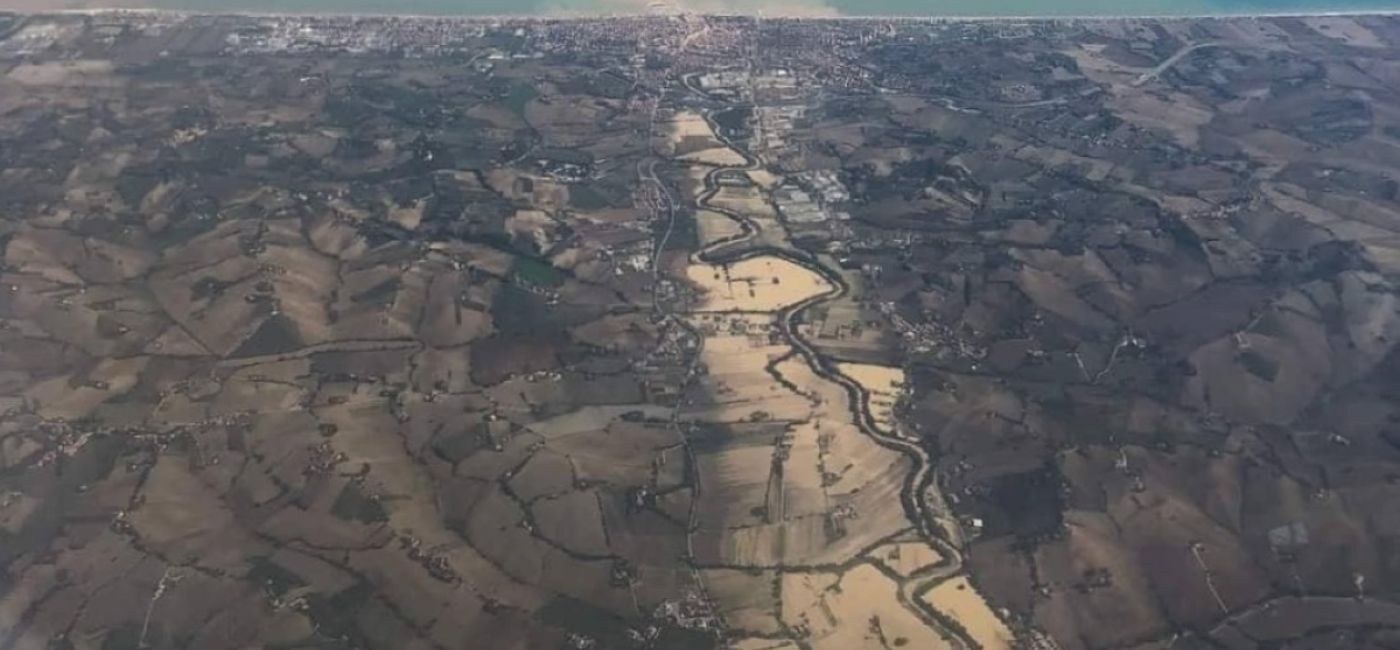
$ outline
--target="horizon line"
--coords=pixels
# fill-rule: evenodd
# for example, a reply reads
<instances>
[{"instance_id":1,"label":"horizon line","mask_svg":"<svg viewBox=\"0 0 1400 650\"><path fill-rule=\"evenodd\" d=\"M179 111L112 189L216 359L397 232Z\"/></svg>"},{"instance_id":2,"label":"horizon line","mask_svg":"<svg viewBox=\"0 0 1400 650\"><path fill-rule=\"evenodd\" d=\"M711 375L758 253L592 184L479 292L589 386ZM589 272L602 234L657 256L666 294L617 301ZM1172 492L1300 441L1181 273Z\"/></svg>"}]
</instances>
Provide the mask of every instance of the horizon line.
<instances>
[{"instance_id":1,"label":"horizon line","mask_svg":"<svg viewBox=\"0 0 1400 650\"><path fill-rule=\"evenodd\" d=\"M850 14L816 15L796 13L701 11L653 12L572 12L525 14L428 14L373 12L288 12L252 10L205 11L183 9L106 7L94 8L29 11L0 9L0 13L30 17L83 15L92 16L123 14L200 17L287 18L315 18L392 19L483 21L582 21L617 18L639 18L662 19L691 17L834 21L985 22L1025 22L1151 20L1191 20L1362 17L1393 18L1400 15L1400 9L1347 9L1337 10L1262 12L1218 12L1170 14L959 15Z\"/></svg>"}]
</instances>

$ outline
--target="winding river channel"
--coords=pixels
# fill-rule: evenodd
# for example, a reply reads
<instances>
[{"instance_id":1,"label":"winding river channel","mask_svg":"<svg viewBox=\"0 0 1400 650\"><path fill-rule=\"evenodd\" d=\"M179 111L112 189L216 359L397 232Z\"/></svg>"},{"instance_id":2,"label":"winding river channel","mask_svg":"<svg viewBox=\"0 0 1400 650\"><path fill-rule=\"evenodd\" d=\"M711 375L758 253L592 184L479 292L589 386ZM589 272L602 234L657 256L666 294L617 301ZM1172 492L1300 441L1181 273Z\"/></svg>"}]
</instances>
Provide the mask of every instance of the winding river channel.
<instances>
[{"instance_id":1,"label":"winding river channel","mask_svg":"<svg viewBox=\"0 0 1400 650\"><path fill-rule=\"evenodd\" d=\"M913 441L877 425L868 388L840 370L837 363L823 355L798 329L805 312L848 296L853 289L833 266L833 262L789 245L787 233L771 233L749 215L714 202L727 175L739 176L765 169L760 159L746 147L726 138L713 116L736 105L707 95L693 83L693 77L685 77L685 88L705 98L704 119L717 140L743 157L743 164L713 166L703 176L703 188L694 199L694 208L724 215L739 225L738 232L701 245L690 257L691 264L730 268L739 263L754 260L781 260L822 279L824 290L771 310L774 321L795 356L799 356L819 379L837 384L846 393L851 423L880 446L906 456L912 462L899 494L905 515L921 540L938 553L941 560L898 579L898 600L902 606L956 647L986 647L960 624L949 625L950 615L935 610L925 599L928 592L941 583L962 574L964 567L956 521L949 517L940 517L941 496L937 492L934 463L929 451ZM658 260L674 228L678 210L673 193L655 173L655 159L650 159L639 168L644 183L653 183L661 195L657 216L669 220L657 254ZM704 338L692 329L692 333L703 347Z\"/></svg>"}]
</instances>

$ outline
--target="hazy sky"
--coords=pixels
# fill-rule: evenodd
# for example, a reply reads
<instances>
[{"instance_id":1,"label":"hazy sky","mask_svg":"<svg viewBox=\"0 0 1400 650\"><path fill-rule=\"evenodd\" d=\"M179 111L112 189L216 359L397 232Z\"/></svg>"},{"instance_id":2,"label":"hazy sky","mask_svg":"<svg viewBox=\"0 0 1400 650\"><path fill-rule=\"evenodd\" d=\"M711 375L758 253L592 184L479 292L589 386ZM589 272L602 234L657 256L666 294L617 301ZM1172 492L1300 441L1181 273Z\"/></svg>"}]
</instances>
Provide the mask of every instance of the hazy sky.
<instances>
[{"instance_id":1,"label":"hazy sky","mask_svg":"<svg viewBox=\"0 0 1400 650\"><path fill-rule=\"evenodd\" d=\"M770 15L881 15L885 14L951 16L1008 15L1130 15L1232 12L1373 9L1400 9L1400 0L1143 0L666 0L688 11L739 13L764 13ZM204 11L357 12L429 14L644 13L650 0L0 0L0 9L33 11L111 6L143 6Z\"/></svg>"}]
</instances>

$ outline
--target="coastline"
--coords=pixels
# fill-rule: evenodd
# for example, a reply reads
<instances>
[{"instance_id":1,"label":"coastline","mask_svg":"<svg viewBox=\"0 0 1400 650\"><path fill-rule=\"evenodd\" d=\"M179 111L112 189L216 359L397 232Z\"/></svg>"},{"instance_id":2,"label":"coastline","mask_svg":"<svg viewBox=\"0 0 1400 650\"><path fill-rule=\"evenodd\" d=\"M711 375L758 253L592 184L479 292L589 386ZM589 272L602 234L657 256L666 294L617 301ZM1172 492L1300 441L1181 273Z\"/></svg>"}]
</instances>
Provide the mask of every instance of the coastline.
<instances>
[{"instance_id":1,"label":"coastline","mask_svg":"<svg viewBox=\"0 0 1400 650\"><path fill-rule=\"evenodd\" d=\"M90 16L117 15L140 15L186 17L232 17L262 19L312 18L334 18L358 20L443 20L467 22L497 21L528 22L590 21L604 19L627 19L695 17L750 18L777 20L922 23L926 24L999 22L1018 23L1107 22L1127 20L1174 21L1276 19L1281 18L1344 18L1373 17L1384 18L1400 16L1400 9L1349 9L1318 11L1266 11L1142 14L948 15L944 16L861 14L817 15L695 11L639 12L576 12L513 14L428 14L373 12L288 12L249 10L216 10L204 11L180 9L109 7L36 11L0 10L0 14L6 13L28 17L85 15Z\"/></svg>"}]
</instances>

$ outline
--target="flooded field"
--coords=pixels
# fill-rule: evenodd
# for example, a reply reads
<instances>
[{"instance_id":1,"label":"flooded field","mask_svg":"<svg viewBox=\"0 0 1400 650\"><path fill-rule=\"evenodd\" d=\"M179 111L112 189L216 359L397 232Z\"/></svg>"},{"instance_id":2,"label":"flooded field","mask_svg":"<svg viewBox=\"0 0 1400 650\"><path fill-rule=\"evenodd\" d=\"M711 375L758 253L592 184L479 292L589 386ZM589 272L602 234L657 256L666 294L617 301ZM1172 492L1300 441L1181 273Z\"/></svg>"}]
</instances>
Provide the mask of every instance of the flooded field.
<instances>
[{"instance_id":1,"label":"flooded field","mask_svg":"<svg viewBox=\"0 0 1400 650\"><path fill-rule=\"evenodd\" d=\"M963 575L945 581L926 593L923 599L935 609L958 621L977 644L986 650L1009 650L1013 647L1014 637L1009 629L991 609L985 600Z\"/></svg>"},{"instance_id":2,"label":"flooded field","mask_svg":"<svg viewBox=\"0 0 1400 650\"><path fill-rule=\"evenodd\" d=\"M700 377L677 417L690 428L694 468L701 486L692 510L694 555L697 566L772 571L780 598L770 600L736 588L738 576L707 568L708 593L738 636L736 647L747 647L743 631L764 634L779 622L805 639L807 648L839 650L862 647L954 648L956 636L911 602L932 580L955 575L929 592L932 607L960 622L974 642L990 650L1009 648L1011 634L959 571L961 559L920 539L903 506L904 479L921 470L910 456L875 439L881 436L897 438L896 406L904 390L905 375L901 367L844 361L833 365L850 387L829 377L796 347L786 311L822 296L846 296L850 286L835 286L817 271L778 255L759 255L725 263L701 263L699 254L682 268L697 297L684 319L700 337ZM716 183L716 166L743 164L746 157L730 148L710 146L714 136L702 116L682 111L667 122L672 163L681 164L696 204L696 225L702 247L792 249L768 194L782 179L761 168L744 170L751 185ZM844 331L861 316L848 309L823 317L825 328ZM870 415L869 426L854 420L851 399L863 399ZM826 571L800 570L815 565L842 567ZM748 639L759 647L769 647L762 639ZM766 574L747 574L747 582Z\"/></svg>"},{"instance_id":3,"label":"flooded field","mask_svg":"<svg viewBox=\"0 0 1400 650\"><path fill-rule=\"evenodd\" d=\"M738 166L745 164L745 159L728 147L718 146L694 151L681 156L682 160L720 167Z\"/></svg>"},{"instance_id":4,"label":"flooded field","mask_svg":"<svg viewBox=\"0 0 1400 650\"><path fill-rule=\"evenodd\" d=\"M860 550L898 533L909 525L897 499L902 480L909 470L906 458L874 443L850 420L847 396L837 385L819 378L785 342L769 340L776 331L773 314L718 315L704 314L691 318L705 339L701 359L705 372L695 399L679 413L682 421L705 423L713 432L697 443L695 465L705 489L697 506L697 522L703 534L696 543L699 560L728 566L773 567L844 562L859 555Z\"/></svg>"},{"instance_id":5,"label":"flooded field","mask_svg":"<svg viewBox=\"0 0 1400 650\"><path fill-rule=\"evenodd\" d=\"M703 116L693 111L680 111L665 126L667 138L663 145L665 151L682 161L718 167L737 166L745 165L746 160L741 154L721 142Z\"/></svg>"},{"instance_id":6,"label":"flooded field","mask_svg":"<svg viewBox=\"0 0 1400 650\"><path fill-rule=\"evenodd\" d=\"M901 576L908 577L914 573L937 565L947 559L938 550L923 542L899 542L878 548L870 554L874 559Z\"/></svg>"},{"instance_id":7,"label":"flooded field","mask_svg":"<svg viewBox=\"0 0 1400 650\"><path fill-rule=\"evenodd\" d=\"M741 311L774 313L830 291L833 287L820 276L799 265L776 256L764 256L746 259L732 264L693 264L687 268L687 278L700 289L702 299L696 311L709 312Z\"/></svg>"},{"instance_id":8,"label":"flooded field","mask_svg":"<svg viewBox=\"0 0 1400 650\"><path fill-rule=\"evenodd\" d=\"M746 172L749 179L764 190L771 190L782 183L783 177L766 170L759 169Z\"/></svg>"},{"instance_id":9,"label":"flooded field","mask_svg":"<svg viewBox=\"0 0 1400 650\"><path fill-rule=\"evenodd\" d=\"M936 650L956 648L899 601L899 585L873 566L862 564L837 576L830 574L796 574L783 580L784 619L790 625L805 630L810 647L819 650L845 650L853 648L888 647L903 647Z\"/></svg>"},{"instance_id":10,"label":"flooded field","mask_svg":"<svg viewBox=\"0 0 1400 650\"><path fill-rule=\"evenodd\" d=\"M707 246L742 234L743 230L739 223L733 219L723 214L708 210L697 210L695 217L701 246Z\"/></svg>"},{"instance_id":11,"label":"flooded field","mask_svg":"<svg viewBox=\"0 0 1400 650\"><path fill-rule=\"evenodd\" d=\"M870 364L850 363L840 363L837 368L844 374L859 383L866 392L866 400L870 413L876 424L883 432L891 434L896 433L895 406L904 388L904 371L900 368Z\"/></svg>"}]
</instances>

